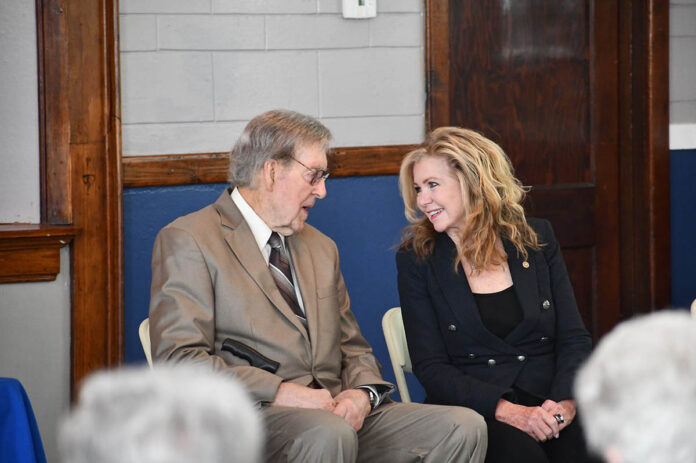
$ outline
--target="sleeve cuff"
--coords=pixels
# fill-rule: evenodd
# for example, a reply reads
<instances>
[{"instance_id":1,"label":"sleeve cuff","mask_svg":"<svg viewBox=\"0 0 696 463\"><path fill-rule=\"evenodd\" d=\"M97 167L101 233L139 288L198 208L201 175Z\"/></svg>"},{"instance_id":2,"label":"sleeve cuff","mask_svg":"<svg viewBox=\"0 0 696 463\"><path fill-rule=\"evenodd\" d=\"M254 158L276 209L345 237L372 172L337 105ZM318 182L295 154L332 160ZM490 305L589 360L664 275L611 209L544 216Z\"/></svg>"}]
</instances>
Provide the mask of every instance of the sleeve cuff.
<instances>
[{"instance_id":1,"label":"sleeve cuff","mask_svg":"<svg viewBox=\"0 0 696 463\"><path fill-rule=\"evenodd\" d=\"M358 389L362 389L367 391L370 399L371 409L373 410L377 408L391 392L393 392L394 388L393 386L379 385L362 385L355 388Z\"/></svg>"}]
</instances>

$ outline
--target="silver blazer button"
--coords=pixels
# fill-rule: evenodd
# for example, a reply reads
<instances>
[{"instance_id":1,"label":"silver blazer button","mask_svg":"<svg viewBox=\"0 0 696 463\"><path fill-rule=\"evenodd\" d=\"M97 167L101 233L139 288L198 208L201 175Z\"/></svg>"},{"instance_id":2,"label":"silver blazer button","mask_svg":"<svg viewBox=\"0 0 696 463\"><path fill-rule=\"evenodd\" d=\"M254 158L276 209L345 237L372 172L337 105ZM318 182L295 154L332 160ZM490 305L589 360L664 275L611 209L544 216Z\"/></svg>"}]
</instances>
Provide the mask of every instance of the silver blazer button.
<instances>
[{"instance_id":1,"label":"silver blazer button","mask_svg":"<svg viewBox=\"0 0 696 463\"><path fill-rule=\"evenodd\" d=\"M549 309L551 305L549 301L550 300L544 300L542 304L542 306L544 310L548 310Z\"/></svg>"},{"instance_id":2,"label":"silver blazer button","mask_svg":"<svg viewBox=\"0 0 696 463\"><path fill-rule=\"evenodd\" d=\"M487 363L491 367L496 365L496 363L495 359L489 359Z\"/></svg>"},{"instance_id":3,"label":"silver blazer button","mask_svg":"<svg viewBox=\"0 0 696 463\"><path fill-rule=\"evenodd\" d=\"M451 331L456 331L457 329L457 328L454 324L450 324L448 327L448 330Z\"/></svg>"}]
</instances>

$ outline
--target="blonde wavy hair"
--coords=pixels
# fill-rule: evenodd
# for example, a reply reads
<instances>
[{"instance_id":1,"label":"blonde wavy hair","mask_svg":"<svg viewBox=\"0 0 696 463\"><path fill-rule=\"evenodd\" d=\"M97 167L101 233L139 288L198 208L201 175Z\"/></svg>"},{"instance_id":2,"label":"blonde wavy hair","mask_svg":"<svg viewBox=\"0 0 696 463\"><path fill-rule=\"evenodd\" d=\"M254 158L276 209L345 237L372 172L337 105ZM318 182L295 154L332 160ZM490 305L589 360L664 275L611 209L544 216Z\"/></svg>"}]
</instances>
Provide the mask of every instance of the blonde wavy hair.
<instances>
[{"instance_id":1,"label":"blonde wavy hair","mask_svg":"<svg viewBox=\"0 0 696 463\"><path fill-rule=\"evenodd\" d=\"M511 162L500 146L474 131L456 127L442 127L433 130L419 147L407 154L401 165L399 181L399 186L405 207L405 216L411 224L405 228L400 248L411 246L418 257L424 258L432 253L437 232L428 218L418 209L413 172L415 164L427 157L444 158L459 182L463 201L468 207L466 220L468 224L457 244L458 256L454 263L455 269L465 260L478 272L491 266L501 264L507 257L498 246L498 241L503 238L510 241L524 258L528 258L527 248L540 249L537 234L528 224L521 204L529 188L523 186L515 176Z\"/></svg>"}]
</instances>

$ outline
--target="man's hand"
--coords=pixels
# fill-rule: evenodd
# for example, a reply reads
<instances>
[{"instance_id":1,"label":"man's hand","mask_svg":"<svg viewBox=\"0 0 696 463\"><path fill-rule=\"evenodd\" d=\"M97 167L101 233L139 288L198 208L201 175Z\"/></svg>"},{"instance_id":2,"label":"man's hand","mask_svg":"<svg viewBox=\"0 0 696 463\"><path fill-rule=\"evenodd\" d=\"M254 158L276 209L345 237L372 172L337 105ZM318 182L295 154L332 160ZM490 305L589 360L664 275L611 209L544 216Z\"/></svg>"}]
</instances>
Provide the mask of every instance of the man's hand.
<instances>
[{"instance_id":1,"label":"man's hand","mask_svg":"<svg viewBox=\"0 0 696 463\"><path fill-rule=\"evenodd\" d=\"M274 400L271 405L301 408L320 409L329 411L333 411L336 405L336 401L332 398L330 392L326 389L315 389L288 382L283 382L279 387L276 393Z\"/></svg>"},{"instance_id":2,"label":"man's hand","mask_svg":"<svg viewBox=\"0 0 696 463\"><path fill-rule=\"evenodd\" d=\"M350 389L340 392L335 398L336 404L333 413L344 418L353 428L356 432L360 430L363 424L364 418L371 412L371 407L368 394L366 390L358 389Z\"/></svg>"},{"instance_id":3,"label":"man's hand","mask_svg":"<svg viewBox=\"0 0 696 463\"><path fill-rule=\"evenodd\" d=\"M575 400L563 400L558 402L548 399L540 406L552 415L559 414L563 416L564 422L559 426L559 430L561 430L568 426L574 419L576 415Z\"/></svg>"},{"instance_id":4,"label":"man's hand","mask_svg":"<svg viewBox=\"0 0 696 463\"><path fill-rule=\"evenodd\" d=\"M517 428L526 433L536 440L542 442L558 436L560 429L558 424L552 413L540 407L529 407L515 404L500 398L495 413L495 418L500 421Z\"/></svg>"}]
</instances>

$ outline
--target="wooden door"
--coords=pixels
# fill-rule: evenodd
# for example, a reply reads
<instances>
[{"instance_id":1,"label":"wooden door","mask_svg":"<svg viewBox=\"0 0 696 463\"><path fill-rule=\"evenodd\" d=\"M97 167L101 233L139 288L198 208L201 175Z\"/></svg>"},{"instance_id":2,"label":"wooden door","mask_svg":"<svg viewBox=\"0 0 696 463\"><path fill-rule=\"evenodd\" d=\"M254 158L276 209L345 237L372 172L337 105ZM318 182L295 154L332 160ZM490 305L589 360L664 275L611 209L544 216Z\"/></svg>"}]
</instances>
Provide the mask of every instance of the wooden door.
<instances>
[{"instance_id":1,"label":"wooden door","mask_svg":"<svg viewBox=\"0 0 696 463\"><path fill-rule=\"evenodd\" d=\"M430 128L451 124L475 129L500 144L510 157L522 182L533 187L525 205L529 214L550 219L561 244L583 318L596 339L625 316L658 308L669 302L669 274L650 274L652 269L669 267L669 227L659 222L669 210L665 191L669 183L660 184L669 174L662 163L668 154L666 142L667 114L648 110L656 100L667 102L666 85L653 89L656 71L667 73L666 62L650 62L634 50L639 44L667 53L666 37L650 37L647 31L654 31L656 18L666 24L667 15L648 2L569 0L427 0L428 120ZM665 254L646 256L638 252L635 227L641 228L642 245ZM660 134L665 138L643 143L649 134ZM645 22L639 15L649 11L653 22ZM643 135L634 131L635 123L647 128ZM637 277L638 266L644 266L646 276ZM653 236L645 237L644 228L653 231ZM628 191L633 199L622 197Z\"/></svg>"}]
</instances>

